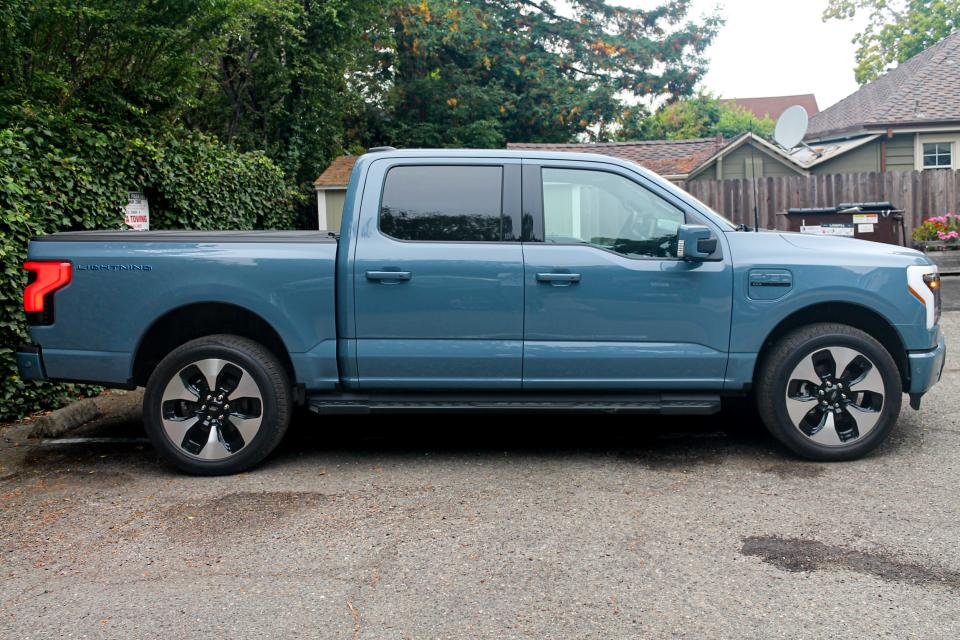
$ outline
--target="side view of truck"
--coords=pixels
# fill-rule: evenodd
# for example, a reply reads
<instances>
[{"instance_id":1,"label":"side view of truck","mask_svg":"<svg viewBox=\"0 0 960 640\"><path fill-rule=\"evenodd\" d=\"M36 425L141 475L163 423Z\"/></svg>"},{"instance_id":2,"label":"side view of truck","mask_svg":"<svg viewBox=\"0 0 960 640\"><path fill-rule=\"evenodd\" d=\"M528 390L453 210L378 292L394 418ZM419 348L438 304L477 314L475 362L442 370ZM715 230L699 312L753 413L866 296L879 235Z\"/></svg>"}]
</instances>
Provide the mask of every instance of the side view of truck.
<instances>
[{"instance_id":1,"label":"side view of truck","mask_svg":"<svg viewBox=\"0 0 960 640\"><path fill-rule=\"evenodd\" d=\"M295 404L324 415L410 411L566 411L707 414L719 412L723 397L751 396L771 434L799 456L823 461L856 459L877 447L897 422L904 392L914 408L940 377L946 351L939 321L939 274L919 251L851 239L753 230L733 224L667 181L631 163L598 155L514 151L394 150L360 156L349 181L340 233L264 231L64 232L33 239L29 247L24 305L32 342L16 352L22 377L87 382L124 389L145 386L144 421L152 442L165 459L190 474L238 473L266 458L283 437Z\"/></svg>"}]
</instances>

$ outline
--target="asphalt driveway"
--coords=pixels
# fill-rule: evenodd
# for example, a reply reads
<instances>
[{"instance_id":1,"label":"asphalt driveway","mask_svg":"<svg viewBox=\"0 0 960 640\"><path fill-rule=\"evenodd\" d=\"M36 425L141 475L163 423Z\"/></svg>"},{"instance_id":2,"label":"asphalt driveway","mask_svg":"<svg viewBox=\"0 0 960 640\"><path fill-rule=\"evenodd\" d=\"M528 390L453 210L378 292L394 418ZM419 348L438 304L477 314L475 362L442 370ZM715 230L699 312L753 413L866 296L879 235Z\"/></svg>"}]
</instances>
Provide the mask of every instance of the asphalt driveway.
<instances>
[{"instance_id":1,"label":"asphalt driveway","mask_svg":"<svg viewBox=\"0 0 960 640\"><path fill-rule=\"evenodd\" d=\"M960 276L944 276L942 279L943 307L944 311L960 311Z\"/></svg>"},{"instance_id":2,"label":"asphalt driveway","mask_svg":"<svg viewBox=\"0 0 960 640\"><path fill-rule=\"evenodd\" d=\"M727 416L723 419L578 417L314 419L301 415L279 453L255 471L231 478L190 478L160 466L144 436L134 408L56 442L25 442L15 428L0 438L0 638L533 638L960 638L960 411L958 349L953 349L940 384L917 413L905 408L896 431L884 446L867 460L823 465L796 460L762 433ZM948 340L960 346L960 313L945 313Z\"/></svg>"}]
</instances>

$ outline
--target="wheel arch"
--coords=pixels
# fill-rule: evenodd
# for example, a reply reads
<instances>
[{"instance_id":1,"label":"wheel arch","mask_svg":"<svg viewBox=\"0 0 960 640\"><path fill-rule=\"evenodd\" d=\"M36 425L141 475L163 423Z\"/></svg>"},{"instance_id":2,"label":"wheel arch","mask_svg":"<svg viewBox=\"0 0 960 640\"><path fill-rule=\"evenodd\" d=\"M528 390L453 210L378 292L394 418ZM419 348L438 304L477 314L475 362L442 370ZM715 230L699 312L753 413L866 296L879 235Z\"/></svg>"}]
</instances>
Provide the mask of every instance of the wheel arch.
<instances>
[{"instance_id":1,"label":"wheel arch","mask_svg":"<svg viewBox=\"0 0 960 640\"><path fill-rule=\"evenodd\" d=\"M896 363L904 390L910 387L910 370L905 346L900 335L891 322L875 311L859 304L841 301L831 301L811 305L795 311L780 321L768 335L762 345L754 366L753 380L755 381L765 359L779 340L788 333L800 327L819 322L833 322L847 325L862 330L878 341L888 352Z\"/></svg>"},{"instance_id":2,"label":"wheel arch","mask_svg":"<svg viewBox=\"0 0 960 640\"><path fill-rule=\"evenodd\" d=\"M174 349L190 341L207 335L220 334L231 334L247 338L261 344L280 360L291 380L295 380L295 371L287 348L282 338L273 326L259 315L244 307L227 303L211 302L187 304L173 309L156 319L139 339L133 363L132 382L139 386L144 386L159 362Z\"/></svg>"}]
</instances>

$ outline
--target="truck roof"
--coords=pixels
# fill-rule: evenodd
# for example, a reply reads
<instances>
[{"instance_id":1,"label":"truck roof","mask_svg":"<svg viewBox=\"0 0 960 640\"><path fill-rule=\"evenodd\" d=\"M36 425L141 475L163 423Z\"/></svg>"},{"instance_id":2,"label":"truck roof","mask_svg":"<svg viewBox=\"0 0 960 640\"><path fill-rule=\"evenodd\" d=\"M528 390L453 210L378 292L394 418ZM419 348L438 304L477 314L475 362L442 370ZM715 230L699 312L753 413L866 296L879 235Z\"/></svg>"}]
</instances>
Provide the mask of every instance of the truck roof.
<instances>
[{"instance_id":1,"label":"truck roof","mask_svg":"<svg viewBox=\"0 0 960 640\"><path fill-rule=\"evenodd\" d=\"M633 162L604 154L552 151L517 150L505 149L444 149L403 149L376 151L369 152L361 156L359 160L373 160L383 158L482 158L517 159L562 160L589 162L600 162L624 166L634 170L638 169L646 175L653 176L657 175Z\"/></svg>"}]
</instances>

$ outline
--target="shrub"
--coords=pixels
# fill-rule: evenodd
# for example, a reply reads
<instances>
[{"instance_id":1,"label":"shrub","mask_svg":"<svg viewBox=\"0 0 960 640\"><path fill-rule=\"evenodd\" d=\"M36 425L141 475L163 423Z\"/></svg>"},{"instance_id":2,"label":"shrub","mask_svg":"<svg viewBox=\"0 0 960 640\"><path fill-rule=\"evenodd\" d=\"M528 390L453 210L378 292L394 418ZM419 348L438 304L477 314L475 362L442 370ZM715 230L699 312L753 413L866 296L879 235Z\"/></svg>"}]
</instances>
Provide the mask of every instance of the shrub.
<instances>
[{"instance_id":1,"label":"shrub","mask_svg":"<svg viewBox=\"0 0 960 640\"><path fill-rule=\"evenodd\" d=\"M69 398L90 393L93 389L76 385L27 382L19 378L12 355L17 345L28 340L21 304L26 273L21 269L31 237L57 231L91 229L116 229L122 227L122 211L129 190L144 190L150 198L151 228L235 229L295 228L301 197L288 186L280 169L260 153L238 153L209 136L172 129L153 136L121 127L108 128L74 124L61 117L32 116L0 129L0 347L0 420L16 419L28 413L58 405Z\"/></svg>"},{"instance_id":2,"label":"shrub","mask_svg":"<svg viewBox=\"0 0 960 640\"><path fill-rule=\"evenodd\" d=\"M946 215L927 218L922 224L914 229L912 233L912 238L916 241L920 242L927 241L942 241L952 244L960 243L960 216L948 212Z\"/></svg>"}]
</instances>

